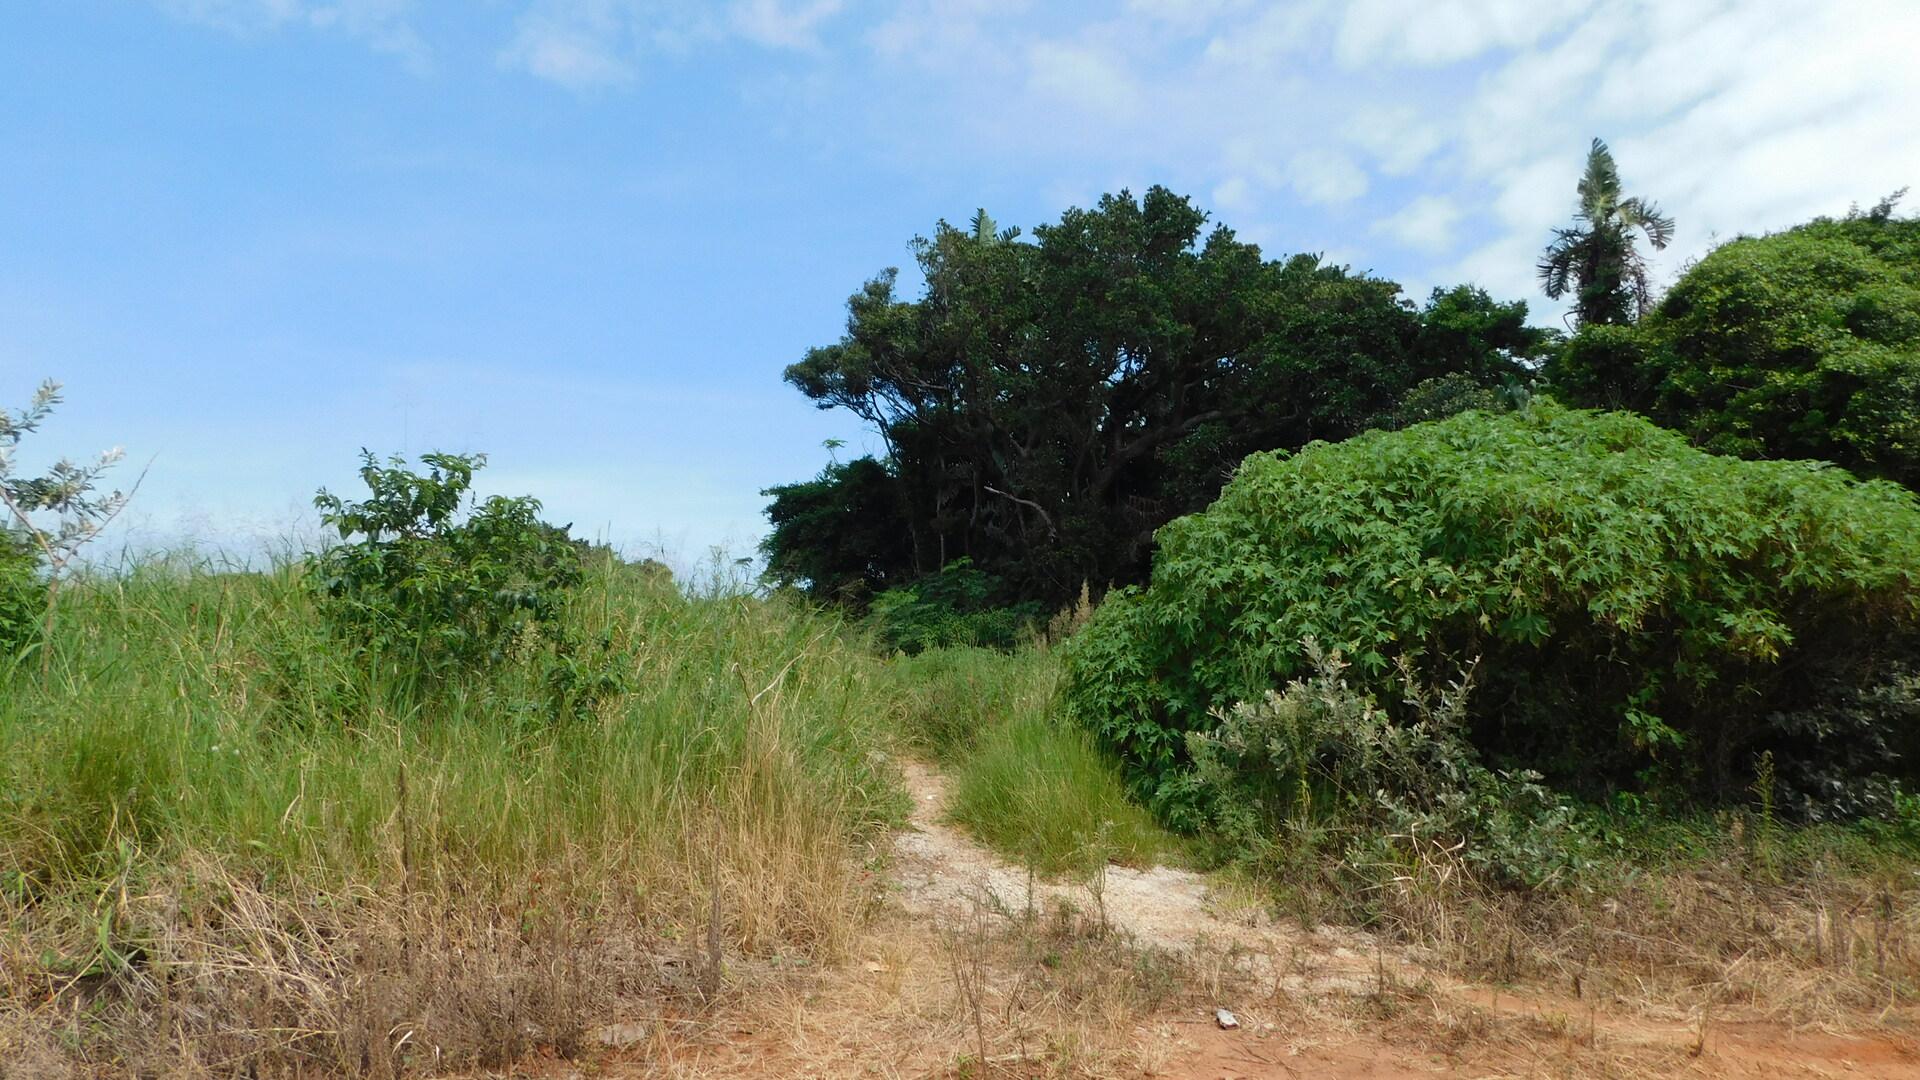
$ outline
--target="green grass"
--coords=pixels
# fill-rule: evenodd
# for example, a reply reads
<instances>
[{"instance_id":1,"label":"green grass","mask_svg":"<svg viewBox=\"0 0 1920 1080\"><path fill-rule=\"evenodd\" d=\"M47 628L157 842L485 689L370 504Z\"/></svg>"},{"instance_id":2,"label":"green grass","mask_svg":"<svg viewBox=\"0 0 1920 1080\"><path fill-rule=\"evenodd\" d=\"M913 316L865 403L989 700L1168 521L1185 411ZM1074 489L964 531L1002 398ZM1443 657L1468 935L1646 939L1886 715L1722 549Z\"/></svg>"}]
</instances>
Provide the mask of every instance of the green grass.
<instances>
[{"instance_id":1,"label":"green grass","mask_svg":"<svg viewBox=\"0 0 1920 1080\"><path fill-rule=\"evenodd\" d=\"M935 650L895 660L895 679L900 688L904 737L943 766L952 776L949 811L954 821L1009 858L1048 874L1083 869L1102 860L1145 866L1175 851L1176 842L1127 796L1116 764L1094 744L1088 732L1055 715L1060 668L1057 658L1042 647L1029 647L1011 654L968 648Z\"/></svg>"},{"instance_id":2,"label":"green grass","mask_svg":"<svg viewBox=\"0 0 1920 1080\"><path fill-rule=\"evenodd\" d=\"M829 956L846 945L871 901L865 852L905 807L887 758L891 679L862 637L831 616L721 590L700 597L613 567L594 574L567 613L582 640L607 642L598 662L621 671L627 687L586 716L556 716L543 674L547 649L530 640L494 669L435 684L370 676L325 635L291 567L260 574L221 573L176 559L69 586L44 674L38 655L0 670L0 1005L20 1006L86 972L150 972L127 984L120 1048L154 1041L138 1025L179 1022L154 1013L168 979L215 996L200 1021L232 1028L249 996L310 978L314 993L274 1021L312 1025L311 1011L360 992L381 971L373 949L333 950L414 919L430 925L454 958L473 934L589 942L682 940L699 935L716 907L728 953ZM209 1032L225 1054L294 1070L360 1059L343 1030L288 1048L267 1035L241 1042ZM366 1004L368 1030L386 1030L398 1017L378 1011L426 1008L413 1000ZM396 953L409 966L432 952L430 939ZM465 1047L479 1061L500 1048Z\"/></svg>"},{"instance_id":3,"label":"green grass","mask_svg":"<svg viewBox=\"0 0 1920 1080\"><path fill-rule=\"evenodd\" d=\"M907 808L889 757L903 751L932 756L952 775L955 820L1011 858L1046 872L1082 870L1094 858L1151 863L1171 842L1125 795L1116 769L1083 732L1052 719L1059 664L1047 651L938 650L910 659L881 659L863 632L831 614L718 588L697 595L619 566L599 566L568 602L566 633L619 688L590 708L560 707L551 690L555 643L528 636L495 665L443 678L358 659L327 631L293 565L239 574L180 557L70 583L51 646L0 670L0 1049L26 1045L107 1073L318 1073L489 1067L544 1045L574 1046L612 1011L664 996L716 992L734 956L808 965L846 953L874 902L873 855Z\"/></svg>"},{"instance_id":4,"label":"green grass","mask_svg":"<svg viewBox=\"0 0 1920 1080\"><path fill-rule=\"evenodd\" d=\"M9 864L49 888L97 875L128 842L152 861L191 849L332 880L379 883L392 872L403 784L416 862L455 861L463 873L518 877L567 853L623 862L705 813L752 812L842 837L872 828L890 815L889 779L872 764L885 711L875 663L829 619L739 596L690 597L630 579L602 575L577 598L575 615L587 637L609 635L607 662L629 672L631 686L586 720L551 718L534 657L478 677L411 688L367 678L336 657L288 570L264 575L210 575L192 568L157 565L73 591L46 679L22 664L0 705L0 846Z\"/></svg>"}]
</instances>

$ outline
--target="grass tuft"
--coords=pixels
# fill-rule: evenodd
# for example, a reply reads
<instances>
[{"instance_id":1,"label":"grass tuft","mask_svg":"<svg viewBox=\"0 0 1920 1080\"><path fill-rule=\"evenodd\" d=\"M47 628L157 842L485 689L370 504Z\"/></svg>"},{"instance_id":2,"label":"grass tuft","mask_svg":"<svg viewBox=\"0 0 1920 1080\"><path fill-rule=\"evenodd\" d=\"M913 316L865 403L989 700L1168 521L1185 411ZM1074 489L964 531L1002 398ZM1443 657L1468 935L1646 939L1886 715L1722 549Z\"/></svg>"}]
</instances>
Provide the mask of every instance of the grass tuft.
<instances>
[{"instance_id":1,"label":"grass tuft","mask_svg":"<svg viewBox=\"0 0 1920 1080\"><path fill-rule=\"evenodd\" d=\"M932 756L954 775L949 808L952 819L1009 858L1048 874L1079 870L1110 861L1143 867L1174 851L1175 841L1126 792L1117 767L1085 730L1056 715L1061 671L1057 657L1044 648L1030 647L1011 654L975 648L939 649L895 660L894 675L901 690L903 732L910 743Z\"/></svg>"}]
</instances>

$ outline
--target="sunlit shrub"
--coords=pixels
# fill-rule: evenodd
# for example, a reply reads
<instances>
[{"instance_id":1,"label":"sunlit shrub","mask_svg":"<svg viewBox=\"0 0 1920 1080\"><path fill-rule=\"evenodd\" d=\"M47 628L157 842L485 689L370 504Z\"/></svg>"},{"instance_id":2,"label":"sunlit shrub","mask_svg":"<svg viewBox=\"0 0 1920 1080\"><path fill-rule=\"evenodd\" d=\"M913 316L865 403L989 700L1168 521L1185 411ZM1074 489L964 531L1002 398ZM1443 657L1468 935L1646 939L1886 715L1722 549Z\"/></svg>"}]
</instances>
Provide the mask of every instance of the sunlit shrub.
<instances>
[{"instance_id":1,"label":"sunlit shrub","mask_svg":"<svg viewBox=\"0 0 1920 1080\"><path fill-rule=\"evenodd\" d=\"M1070 645L1068 699L1078 715L1117 748L1163 813L1189 814L1187 732L1211 727L1213 711L1257 699L1309 670L1301 643L1311 637L1351 659L1350 684L1405 722L1395 681L1398 661L1431 673L1478 661L1480 689L1467 708L1466 733L1493 766L1537 769L1558 784L1596 792L1622 787L1725 799L1745 788L1753 759L1766 749L1790 767L1843 764L1853 733L1783 729L1766 718L1820 708L1837 692L1872 686L1920 649L1920 499L1891 483L1856 481L1837 469L1806 462L1751 462L1710 455L1634 415L1584 413L1544 402L1499 417L1478 413L1286 454L1253 455L1212 507L1161 530L1151 586L1113 594ZM1858 768L1904 775L1915 768L1910 729L1883 731L1889 753Z\"/></svg>"}]
</instances>

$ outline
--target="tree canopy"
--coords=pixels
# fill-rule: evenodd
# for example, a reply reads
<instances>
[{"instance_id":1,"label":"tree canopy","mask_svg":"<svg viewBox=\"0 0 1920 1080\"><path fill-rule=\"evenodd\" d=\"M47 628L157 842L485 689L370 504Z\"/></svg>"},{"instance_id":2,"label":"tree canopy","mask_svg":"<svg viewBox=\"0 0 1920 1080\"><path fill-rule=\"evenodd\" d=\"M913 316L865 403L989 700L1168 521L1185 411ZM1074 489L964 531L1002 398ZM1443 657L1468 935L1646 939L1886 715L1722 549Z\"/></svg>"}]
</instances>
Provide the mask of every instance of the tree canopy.
<instances>
[{"instance_id":1,"label":"tree canopy","mask_svg":"<svg viewBox=\"0 0 1920 1080\"><path fill-rule=\"evenodd\" d=\"M1681 277L1656 310L1638 326L1583 328L1551 366L1555 392L1578 403L1638 409L1710 449L1749 457L1825 459L1864 475L1884 477L1920 488L1920 219L1896 217L1892 198L1866 212L1821 219L1769 236L1739 238L1719 247Z\"/></svg>"},{"instance_id":2,"label":"tree canopy","mask_svg":"<svg viewBox=\"0 0 1920 1080\"><path fill-rule=\"evenodd\" d=\"M1124 191L1035 229L1031 242L980 213L966 229L942 223L913 246L925 287L917 301L898 296L896 271L880 273L850 299L846 334L787 368L785 379L823 408L844 408L871 424L884 440L888 461L831 467L814 482L771 489L774 531L765 546L774 574L833 597L857 580L870 590L887 580L932 572L962 556L1006 583L1011 599L1065 599L1083 587L1143 579L1154 529L1211 501L1237 462L1253 451L1345 438L1391 418L1403 395L1426 380L1455 375L1487 387L1524 375L1544 336L1526 325L1524 304L1500 304L1476 288L1437 289L1423 311L1403 297L1397 284L1303 255L1271 260L1182 197L1156 186L1139 199ZM905 549L895 548L889 530L902 526Z\"/></svg>"}]
</instances>

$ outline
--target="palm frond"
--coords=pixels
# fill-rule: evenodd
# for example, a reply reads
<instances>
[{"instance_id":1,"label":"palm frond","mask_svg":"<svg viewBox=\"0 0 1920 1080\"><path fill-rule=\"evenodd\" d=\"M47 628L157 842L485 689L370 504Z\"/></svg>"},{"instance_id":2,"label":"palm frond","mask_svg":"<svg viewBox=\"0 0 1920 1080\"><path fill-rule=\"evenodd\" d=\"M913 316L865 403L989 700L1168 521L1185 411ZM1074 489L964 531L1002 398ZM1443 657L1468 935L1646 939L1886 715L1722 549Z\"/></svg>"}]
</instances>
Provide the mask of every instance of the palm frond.
<instances>
[{"instance_id":1,"label":"palm frond","mask_svg":"<svg viewBox=\"0 0 1920 1080\"><path fill-rule=\"evenodd\" d=\"M1606 144L1596 137L1591 144L1586 167L1578 186L1581 216L1594 221L1602 220L1613 212L1620 199L1621 183L1616 164Z\"/></svg>"},{"instance_id":2,"label":"palm frond","mask_svg":"<svg viewBox=\"0 0 1920 1080\"><path fill-rule=\"evenodd\" d=\"M1629 249L1622 268L1624 281L1632 297L1635 319L1642 317L1653 307L1654 301L1652 283L1646 262L1637 252Z\"/></svg>"},{"instance_id":3,"label":"palm frond","mask_svg":"<svg viewBox=\"0 0 1920 1080\"><path fill-rule=\"evenodd\" d=\"M1545 295L1553 299L1558 299L1572 288L1581 250L1590 237L1586 231L1575 229L1555 229L1555 238L1549 245L1536 266Z\"/></svg>"},{"instance_id":4,"label":"palm frond","mask_svg":"<svg viewBox=\"0 0 1920 1080\"><path fill-rule=\"evenodd\" d=\"M1657 249L1664 249L1671 240L1675 226L1674 218L1662 214L1656 204L1635 196L1620 203L1617 212L1620 222L1630 228L1638 228L1644 231L1653 247Z\"/></svg>"}]
</instances>

